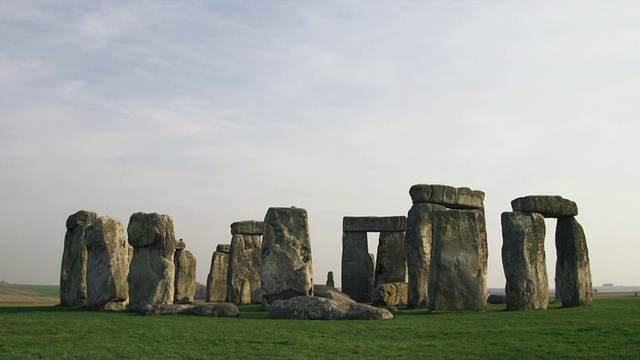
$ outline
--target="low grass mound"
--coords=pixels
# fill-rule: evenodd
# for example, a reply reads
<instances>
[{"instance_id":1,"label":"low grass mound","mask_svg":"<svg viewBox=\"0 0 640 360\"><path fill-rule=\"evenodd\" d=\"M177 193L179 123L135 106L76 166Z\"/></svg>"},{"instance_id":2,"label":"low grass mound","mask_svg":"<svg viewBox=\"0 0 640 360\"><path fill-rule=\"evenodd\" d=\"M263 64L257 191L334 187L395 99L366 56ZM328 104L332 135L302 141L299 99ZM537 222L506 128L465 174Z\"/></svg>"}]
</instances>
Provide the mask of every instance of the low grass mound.
<instances>
[{"instance_id":1,"label":"low grass mound","mask_svg":"<svg viewBox=\"0 0 640 360\"><path fill-rule=\"evenodd\" d=\"M2 282L4 283L0 283L0 307L13 306L32 306L53 305L59 303L59 286L35 285L28 285L10 284Z\"/></svg>"}]
</instances>

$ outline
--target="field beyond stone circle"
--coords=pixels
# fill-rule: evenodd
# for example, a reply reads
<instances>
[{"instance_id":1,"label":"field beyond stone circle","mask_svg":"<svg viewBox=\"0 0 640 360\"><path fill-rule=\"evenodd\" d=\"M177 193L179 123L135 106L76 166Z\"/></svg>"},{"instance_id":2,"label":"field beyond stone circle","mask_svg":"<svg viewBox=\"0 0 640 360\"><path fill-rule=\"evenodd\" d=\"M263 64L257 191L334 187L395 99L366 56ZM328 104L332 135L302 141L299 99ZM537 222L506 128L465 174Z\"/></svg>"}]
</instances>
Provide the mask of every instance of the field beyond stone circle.
<instances>
[{"instance_id":1,"label":"field beyond stone circle","mask_svg":"<svg viewBox=\"0 0 640 360\"><path fill-rule=\"evenodd\" d=\"M547 310L504 312L504 305L490 305L482 312L472 311L428 314L425 310L400 310L392 320L374 321L312 321L271 319L255 305L241 305L239 318L212 318L177 315L142 316L136 313L95 312L82 309L50 306L33 306L35 302L17 303L0 301L0 352L2 359L61 358L122 359L126 358L149 359L273 358L282 359L321 358L345 359L432 358L444 359L477 358L617 358L637 359L640 355L640 297L626 295L618 297L596 297L592 307L561 308L559 304L550 304ZM4 284L0 293L6 293Z\"/></svg>"}]
</instances>

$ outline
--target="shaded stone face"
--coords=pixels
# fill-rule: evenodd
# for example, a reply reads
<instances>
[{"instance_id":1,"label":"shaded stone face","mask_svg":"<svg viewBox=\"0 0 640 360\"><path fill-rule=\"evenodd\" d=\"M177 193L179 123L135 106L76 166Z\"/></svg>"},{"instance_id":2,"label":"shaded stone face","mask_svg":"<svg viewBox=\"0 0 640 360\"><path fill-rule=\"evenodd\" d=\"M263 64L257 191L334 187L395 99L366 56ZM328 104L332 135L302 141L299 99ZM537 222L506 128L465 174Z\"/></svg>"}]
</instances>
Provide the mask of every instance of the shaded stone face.
<instances>
[{"instance_id":1,"label":"shaded stone face","mask_svg":"<svg viewBox=\"0 0 640 360\"><path fill-rule=\"evenodd\" d=\"M207 293L206 302L226 302L227 292L228 271L229 257L228 252L215 251L212 256L210 270L207 281ZM220 249L220 245L218 245L218 249ZM228 246L226 248L228 251Z\"/></svg>"},{"instance_id":2,"label":"shaded stone face","mask_svg":"<svg viewBox=\"0 0 640 360\"><path fill-rule=\"evenodd\" d=\"M445 207L440 205L425 203L417 203L412 206L408 213L407 220L407 229L404 244L408 276L408 292L407 307L412 308L426 308L429 306L428 299L428 289L432 244L432 229L433 219L436 213L440 211L446 211Z\"/></svg>"},{"instance_id":3,"label":"shaded stone face","mask_svg":"<svg viewBox=\"0 0 640 360\"><path fill-rule=\"evenodd\" d=\"M245 221L235 222L231 224L231 234L234 235L238 234L253 235L262 235L263 231L263 222L261 221L247 220L249 221Z\"/></svg>"},{"instance_id":4,"label":"shaded stone face","mask_svg":"<svg viewBox=\"0 0 640 360\"><path fill-rule=\"evenodd\" d=\"M128 283L127 278L129 271L129 251L123 224L110 216L104 216L95 220L86 230L86 242L88 254L87 267L87 305L90 309L101 310L124 310L128 302Z\"/></svg>"},{"instance_id":5,"label":"shaded stone face","mask_svg":"<svg viewBox=\"0 0 640 360\"><path fill-rule=\"evenodd\" d=\"M503 242L502 251L502 262L506 279L505 300L508 310L521 310L546 309L548 304L548 280L546 268L545 241L546 228L543 215L536 213L504 212L501 217Z\"/></svg>"},{"instance_id":6,"label":"shaded stone face","mask_svg":"<svg viewBox=\"0 0 640 360\"><path fill-rule=\"evenodd\" d=\"M194 255L187 250L176 250L174 257L174 263L176 271L174 287L175 296L174 297L174 303L179 304L188 304L193 303L196 290L196 259Z\"/></svg>"},{"instance_id":7,"label":"shaded stone face","mask_svg":"<svg viewBox=\"0 0 640 360\"><path fill-rule=\"evenodd\" d=\"M405 232L380 232L379 241L377 251L375 277L375 283L376 287L384 283L407 282L407 262L405 256L404 248Z\"/></svg>"},{"instance_id":8,"label":"shaded stone face","mask_svg":"<svg viewBox=\"0 0 640 360\"><path fill-rule=\"evenodd\" d=\"M296 296L313 296L313 278L311 248L307 211L304 209L292 207L293 208L269 208L264 220L264 227L261 272L261 279L263 303L270 304L277 299L285 299Z\"/></svg>"},{"instance_id":9,"label":"shaded stone face","mask_svg":"<svg viewBox=\"0 0 640 360\"><path fill-rule=\"evenodd\" d=\"M174 253L176 244L174 230L173 221L169 215L153 213L143 213L139 212L131 215L127 229L129 241L129 244L135 248L145 248L150 247L162 250L161 253L164 258L171 259Z\"/></svg>"},{"instance_id":10,"label":"shaded stone face","mask_svg":"<svg viewBox=\"0 0 640 360\"><path fill-rule=\"evenodd\" d=\"M561 296L563 307L587 306L592 304L592 285L589 258L585 235L582 227L574 217L562 217L557 220L555 244L556 243L557 260L559 273L555 275L561 277Z\"/></svg>"},{"instance_id":11,"label":"shaded stone face","mask_svg":"<svg viewBox=\"0 0 640 360\"><path fill-rule=\"evenodd\" d=\"M86 235L85 231L88 226L96 220L98 216L95 212L85 211L80 211L69 216L66 222L66 231L61 265L60 282L60 305L67 306L81 305L86 303L87 297L86 272L87 268L87 252L85 240Z\"/></svg>"},{"instance_id":12,"label":"shaded stone face","mask_svg":"<svg viewBox=\"0 0 640 360\"><path fill-rule=\"evenodd\" d=\"M571 216L576 216L578 213L577 204L571 200L565 199L560 196L534 195L516 198L511 202L512 208L514 212L533 212L542 214L544 217L553 218L557 218Z\"/></svg>"},{"instance_id":13,"label":"shaded stone face","mask_svg":"<svg viewBox=\"0 0 640 360\"><path fill-rule=\"evenodd\" d=\"M448 210L435 213L433 225L433 244L431 260L429 286L429 306L431 310L483 310L487 293L486 281L487 267L487 242L486 229L483 210Z\"/></svg>"},{"instance_id":14,"label":"shaded stone face","mask_svg":"<svg viewBox=\"0 0 640 360\"><path fill-rule=\"evenodd\" d=\"M445 185L438 185L416 184L411 187L409 191L411 197L414 204L421 203L431 203L445 206L452 209L483 209L484 192L464 187L458 188Z\"/></svg>"},{"instance_id":15,"label":"shaded stone face","mask_svg":"<svg viewBox=\"0 0 640 360\"><path fill-rule=\"evenodd\" d=\"M374 284L374 263L371 258L368 251L367 236L367 232L343 232L342 267L341 275L342 283L342 291L347 294L353 299L361 302L370 301Z\"/></svg>"},{"instance_id":16,"label":"shaded stone face","mask_svg":"<svg viewBox=\"0 0 640 360\"><path fill-rule=\"evenodd\" d=\"M408 291L407 282L395 282L393 283L387 283L379 285L374 292L373 301L373 305L378 306L393 306L406 305L407 303Z\"/></svg>"},{"instance_id":17,"label":"shaded stone face","mask_svg":"<svg viewBox=\"0 0 640 360\"><path fill-rule=\"evenodd\" d=\"M394 216L390 217L343 217L343 232L404 232L406 228L406 216Z\"/></svg>"},{"instance_id":18,"label":"shaded stone face","mask_svg":"<svg viewBox=\"0 0 640 360\"><path fill-rule=\"evenodd\" d=\"M236 234L232 236L229 254L229 262L227 288L227 301L235 304L260 303L262 299L261 288L261 283L262 239L261 235L241 234Z\"/></svg>"}]
</instances>

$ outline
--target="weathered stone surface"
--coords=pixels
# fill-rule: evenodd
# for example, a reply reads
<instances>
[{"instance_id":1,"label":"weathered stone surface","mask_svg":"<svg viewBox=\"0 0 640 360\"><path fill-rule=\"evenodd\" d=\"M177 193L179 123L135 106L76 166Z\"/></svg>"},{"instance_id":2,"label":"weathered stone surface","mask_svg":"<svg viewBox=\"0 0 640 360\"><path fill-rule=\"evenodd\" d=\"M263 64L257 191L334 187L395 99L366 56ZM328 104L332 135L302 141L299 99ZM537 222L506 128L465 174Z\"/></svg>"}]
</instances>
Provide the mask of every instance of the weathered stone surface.
<instances>
[{"instance_id":1,"label":"weathered stone surface","mask_svg":"<svg viewBox=\"0 0 640 360\"><path fill-rule=\"evenodd\" d=\"M129 309L137 311L146 305L165 304L172 304L174 296L175 267L173 261L164 257L162 249L150 248L135 248L128 277L129 287Z\"/></svg>"},{"instance_id":2,"label":"weathered stone surface","mask_svg":"<svg viewBox=\"0 0 640 360\"><path fill-rule=\"evenodd\" d=\"M356 302L352 299L346 294L333 287L325 285L321 285L315 284L314 287L314 296L324 298L328 298L342 301L347 302Z\"/></svg>"},{"instance_id":3,"label":"weathered stone surface","mask_svg":"<svg viewBox=\"0 0 640 360\"><path fill-rule=\"evenodd\" d=\"M408 278L407 273L407 264L404 249L405 232L380 232L376 258L375 277L375 283L376 287L382 284L398 282L407 282Z\"/></svg>"},{"instance_id":4,"label":"weathered stone surface","mask_svg":"<svg viewBox=\"0 0 640 360\"><path fill-rule=\"evenodd\" d=\"M263 222L261 221L247 220L249 221L243 221L235 222L231 224L231 234L234 235L238 234L251 235L262 235L263 231Z\"/></svg>"},{"instance_id":5,"label":"weathered stone surface","mask_svg":"<svg viewBox=\"0 0 640 360\"><path fill-rule=\"evenodd\" d=\"M175 242L175 250L184 250L186 247L186 243L181 239Z\"/></svg>"},{"instance_id":6,"label":"weathered stone surface","mask_svg":"<svg viewBox=\"0 0 640 360\"><path fill-rule=\"evenodd\" d=\"M555 218L574 216L578 214L577 204L571 200L565 199L560 196L534 195L516 198L511 202L512 208L514 212L533 212L542 214L544 217Z\"/></svg>"},{"instance_id":7,"label":"weathered stone surface","mask_svg":"<svg viewBox=\"0 0 640 360\"><path fill-rule=\"evenodd\" d=\"M485 195L484 192L477 190L472 190L466 187L462 187L458 188L445 185L438 185L416 184L411 187L409 191L411 197L414 204L421 203L430 203L442 205L452 209L484 209L483 203Z\"/></svg>"},{"instance_id":8,"label":"weathered stone surface","mask_svg":"<svg viewBox=\"0 0 640 360\"><path fill-rule=\"evenodd\" d=\"M408 212L407 221L407 229L404 244L407 263L408 283L408 292L407 307L412 308L426 308L429 306L428 297L428 289L432 244L432 225L435 214L440 211L446 211L445 206L426 203L415 203Z\"/></svg>"},{"instance_id":9,"label":"weathered stone surface","mask_svg":"<svg viewBox=\"0 0 640 360\"><path fill-rule=\"evenodd\" d=\"M431 261L429 287L429 309L434 310L483 310L487 295L486 279L487 271L487 243L486 228L483 210L449 210L436 213L433 224L433 245Z\"/></svg>"},{"instance_id":10,"label":"weathered stone surface","mask_svg":"<svg viewBox=\"0 0 640 360\"><path fill-rule=\"evenodd\" d=\"M342 254L342 268L341 273L342 291L347 294L356 301L365 302L371 300L372 292L374 285L374 264L368 252L367 236L367 232L343 232L343 236L342 243L343 247Z\"/></svg>"},{"instance_id":11,"label":"weathered stone surface","mask_svg":"<svg viewBox=\"0 0 640 360\"><path fill-rule=\"evenodd\" d=\"M151 248L160 249L162 257L171 260L173 256L175 248L175 236L173 222L172 218L168 215L153 213L145 213L139 212L131 215L127 229L129 244L135 248Z\"/></svg>"},{"instance_id":12,"label":"weathered stone surface","mask_svg":"<svg viewBox=\"0 0 640 360\"><path fill-rule=\"evenodd\" d=\"M334 281L334 275L332 271L329 271L327 275L327 279L326 284L328 286L333 287L335 286Z\"/></svg>"},{"instance_id":13,"label":"weathered stone surface","mask_svg":"<svg viewBox=\"0 0 640 360\"><path fill-rule=\"evenodd\" d=\"M545 241L545 235L546 231L544 217L537 213L503 212L501 218L503 243L502 250L502 260L506 281L505 287L507 310L523 310L546 309L548 304L548 280L546 268Z\"/></svg>"},{"instance_id":14,"label":"weathered stone surface","mask_svg":"<svg viewBox=\"0 0 640 360\"><path fill-rule=\"evenodd\" d=\"M70 306L86 304L87 296L86 277L87 253L85 239L85 229L98 218L96 213L88 211L79 211L74 214L70 215L66 221L66 231L61 265L60 282L60 304L63 306Z\"/></svg>"},{"instance_id":15,"label":"weathered stone surface","mask_svg":"<svg viewBox=\"0 0 640 360\"><path fill-rule=\"evenodd\" d=\"M589 257L584 230L574 217L562 217L557 220L555 241L557 256L557 260L561 272L555 276L561 276L561 296L563 307L588 306L592 304L592 286Z\"/></svg>"},{"instance_id":16,"label":"weathered stone surface","mask_svg":"<svg viewBox=\"0 0 640 360\"><path fill-rule=\"evenodd\" d=\"M403 232L406 228L406 216L392 216L388 217L343 217L343 232Z\"/></svg>"},{"instance_id":17,"label":"weathered stone surface","mask_svg":"<svg viewBox=\"0 0 640 360\"><path fill-rule=\"evenodd\" d=\"M380 306L391 306L406 305L408 298L408 287L407 283L403 282L396 282L392 283L386 283L379 285L376 289L374 293L373 300L373 305Z\"/></svg>"},{"instance_id":18,"label":"weathered stone surface","mask_svg":"<svg viewBox=\"0 0 640 360\"><path fill-rule=\"evenodd\" d=\"M229 253L230 251L230 245L228 244L218 244L216 248L216 251L224 253Z\"/></svg>"},{"instance_id":19,"label":"weathered stone surface","mask_svg":"<svg viewBox=\"0 0 640 360\"><path fill-rule=\"evenodd\" d=\"M271 306L269 310L269 318L309 320L363 320L390 319L394 316L386 309L382 309L367 305L326 298L300 296L283 300L276 300Z\"/></svg>"},{"instance_id":20,"label":"weathered stone surface","mask_svg":"<svg viewBox=\"0 0 640 360\"><path fill-rule=\"evenodd\" d=\"M229 262L227 286L227 301L235 304L258 303L262 302L261 285L262 239L261 235L250 235L236 233L232 237L229 255ZM243 286L245 287L243 293ZM243 300L243 294L245 295Z\"/></svg>"},{"instance_id":21,"label":"weathered stone surface","mask_svg":"<svg viewBox=\"0 0 640 360\"><path fill-rule=\"evenodd\" d=\"M279 299L285 299L296 296L313 296L313 277L311 247L307 211L300 208L290 207L292 208L269 208L265 217L264 226L261 274L262 293L263 303L270 304Z\"/></svg>"},{"instance_id":22,"label":"weathered stone surface","mask_svg":"<svg viewBox=\"0 0 640 360\"><path fill-rule=\"evenodd\" d=\"M490 304L505 304L505 295L491 294L487 297L487 303Z\"/></svg>"},{"instance_id":23,"label":"weathered stone surface","mask_svg":"<svg viewBox=\"0 0 640 360\"><path fill-rule=\"evenodd\" d=\"M129 271L128 246L123 223L109 216L104 216L95 220L92 225L86 228L86 244L88 253L87 266L87 307L96 310L124 310L128 302L128 283L127 278Z\"/></svg>"},{"instance_id":24,"label":"weathered stone surface","mask_svg":"<svg viewBox=\"0 0 640 360\"><path fill-rule=\"evenodd\" d=\"M195 305L187 304L166 304L146 305L140 311L142 315L189 315L213 317L235 317L239 314L239 310L234 304L221 302L212 302L208 303Z\"/></svg>"},{"instance_id":25,"label":"weathered stone surface","mask_svg":"<svg viewBox=\"0 0 640 360\"><path fill-rule=\"evenodd\" d=\"M174 257L174 262L176 273L175 277L174 290L175 294L174 299L174 303L179 304L188 304L193 302L196 290L196 259L194 255L187 250L176 250Z\"/></svg>"},{"instance_id":26,"label":"weathered stone surface","mask_svg":"<svg viewBox=\"0 0 640 360\"><path fill-rule=\"evenodd\" d=\"M207 291L206 302L222 302L226 301L227 293L228 269L229 261L229 256L228 252L215 251L212 256L210 271L207 280ZM217 248L221 248L219 244Z\"/></svg>"}]
</instances>

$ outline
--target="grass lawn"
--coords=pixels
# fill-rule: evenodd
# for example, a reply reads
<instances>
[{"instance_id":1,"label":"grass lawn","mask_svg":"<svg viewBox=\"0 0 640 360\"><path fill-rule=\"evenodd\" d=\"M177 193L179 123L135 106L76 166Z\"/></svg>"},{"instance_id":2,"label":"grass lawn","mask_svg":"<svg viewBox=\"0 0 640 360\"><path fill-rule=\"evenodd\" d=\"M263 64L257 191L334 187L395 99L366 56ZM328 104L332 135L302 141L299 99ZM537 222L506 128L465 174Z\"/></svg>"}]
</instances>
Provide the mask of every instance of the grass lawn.
<instances>
[{"instance_id":1,"label":"grass lawn","mask_svg":"<svg viewBox=\"0 0 640 360\"><path fill-rule=\"evenodd\" d=\"M181 359L240 358L244 359L271 358L285 359L314 358L408 359L419 358L506 358L556 358L640 358L640 297L595 298L593 307L564 309L552 303L548 310L521 312L503 312L504 305L489 305L486 312L467 312L427 314L424 310L401 310L392 321L310 321L269 319L255 305L241 306L239 318L207 318L187 316L142 316L135 313L90 312L79 308L43 307L0 307L0 358L168 358Z\"/></svg>"}]
</instances>

